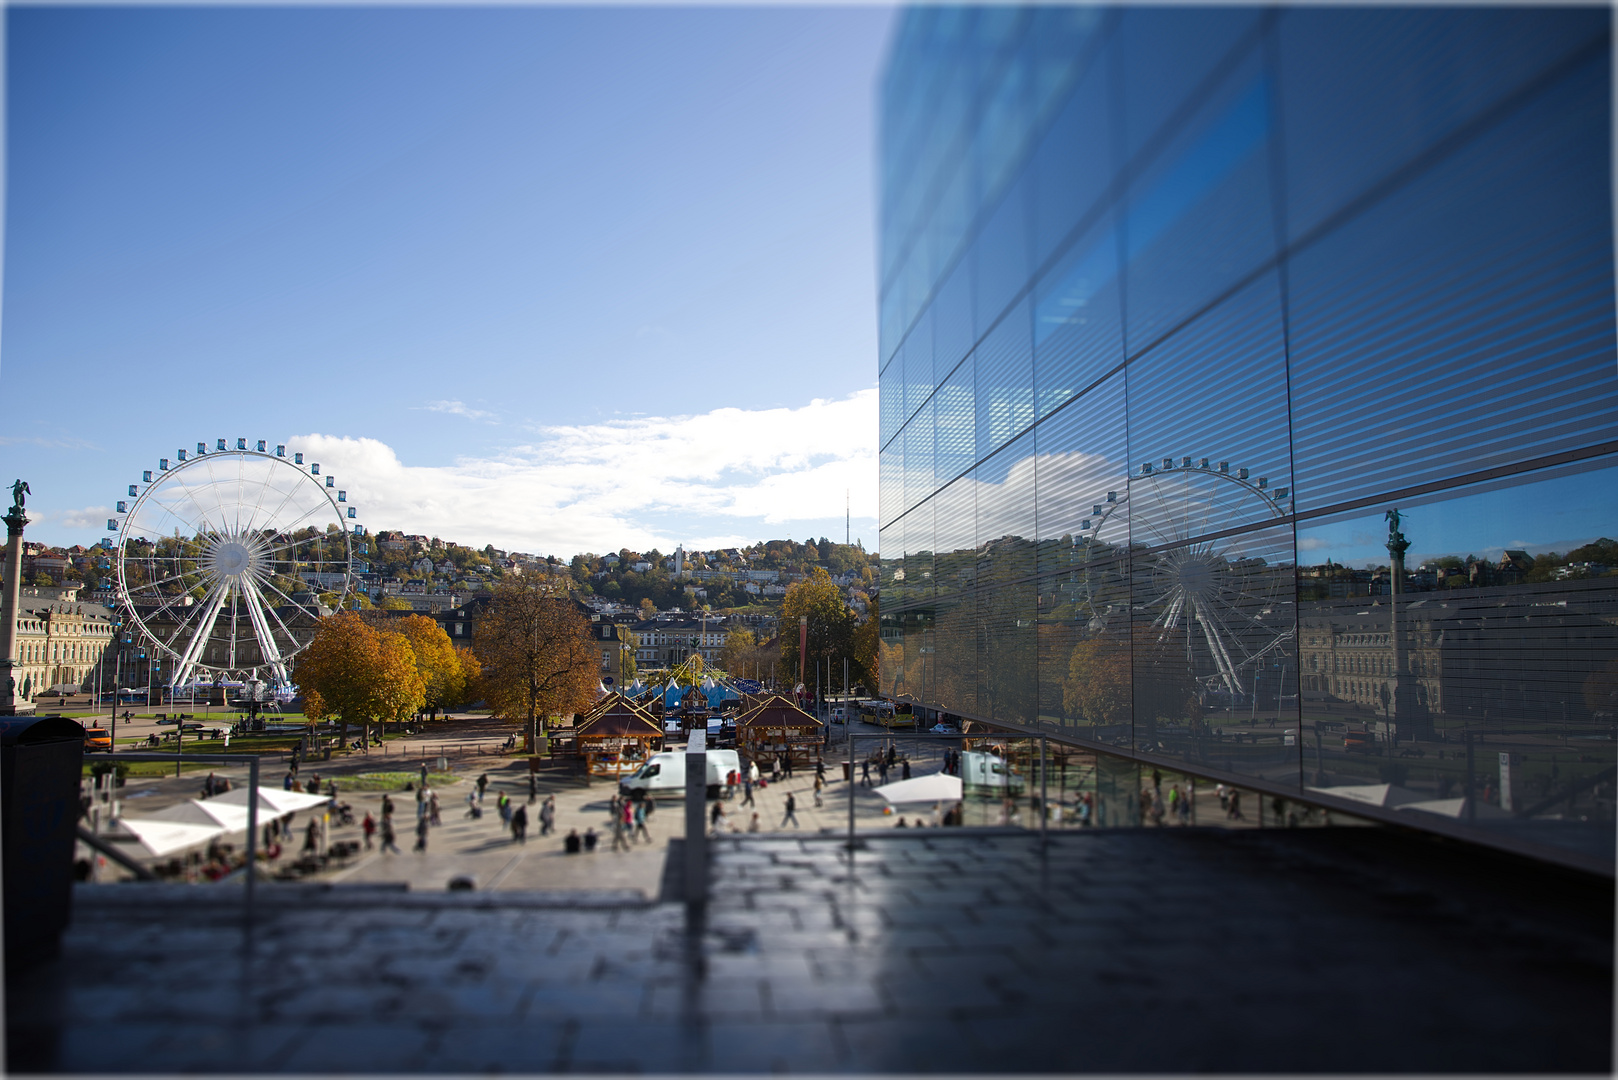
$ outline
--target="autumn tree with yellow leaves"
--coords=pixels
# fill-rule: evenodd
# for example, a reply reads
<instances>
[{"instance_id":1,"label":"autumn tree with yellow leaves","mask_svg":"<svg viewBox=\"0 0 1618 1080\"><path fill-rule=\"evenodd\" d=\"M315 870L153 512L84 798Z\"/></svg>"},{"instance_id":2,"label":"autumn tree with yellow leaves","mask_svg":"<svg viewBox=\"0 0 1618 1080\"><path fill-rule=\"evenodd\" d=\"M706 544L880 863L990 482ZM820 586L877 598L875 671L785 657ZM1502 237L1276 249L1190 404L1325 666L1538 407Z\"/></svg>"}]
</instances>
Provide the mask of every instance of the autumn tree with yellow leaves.
<instances>
[{"instance_id":1,"label":"autumn tree with yellow leaves","mask_svg":"<svg viewBox=\"0 0 1618 1080\"><path fill-rule=\"evenodd\" d=\"M365 728L371 723L402 719L422 708L426 690L409 640L403 634L377 630L355 611L342 611L321 619L311 644L298 656L294 675L305 695L304 715L311 720L335 718L341 723L341 738L346 745L348 726L353 723Z\"/></svg>"}]
</instances>

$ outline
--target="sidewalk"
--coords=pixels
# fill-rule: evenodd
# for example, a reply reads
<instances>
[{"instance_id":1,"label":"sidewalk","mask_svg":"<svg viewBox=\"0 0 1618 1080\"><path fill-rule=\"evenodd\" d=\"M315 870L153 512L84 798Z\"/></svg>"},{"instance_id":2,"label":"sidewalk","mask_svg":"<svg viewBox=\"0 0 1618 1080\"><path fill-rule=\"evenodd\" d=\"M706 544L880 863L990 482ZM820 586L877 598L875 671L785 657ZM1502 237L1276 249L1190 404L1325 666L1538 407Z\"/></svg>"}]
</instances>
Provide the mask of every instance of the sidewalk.
<instances>
[{"instance_id":1,"label":"sidewalk","mask_svg":"<svg viewBox=\"0 0 1618 1080\"><path fill-rule=\"evenodd\" d=\"M721 839L713 855L713 898L704 918L688 921L685 906L600 893L402 892L352 886L265 886L259 921L247 932L233 889L165 886L80 886L62 958L8 988L8 1048L13 1072L656 1072L1611 1072L1613 882L1385 829L1216 830L1192 828L1062 832L1045 848L1029 833L898 829L863 838L851 870L837 840L775 834Z\"/></svg>"}]
</instances>

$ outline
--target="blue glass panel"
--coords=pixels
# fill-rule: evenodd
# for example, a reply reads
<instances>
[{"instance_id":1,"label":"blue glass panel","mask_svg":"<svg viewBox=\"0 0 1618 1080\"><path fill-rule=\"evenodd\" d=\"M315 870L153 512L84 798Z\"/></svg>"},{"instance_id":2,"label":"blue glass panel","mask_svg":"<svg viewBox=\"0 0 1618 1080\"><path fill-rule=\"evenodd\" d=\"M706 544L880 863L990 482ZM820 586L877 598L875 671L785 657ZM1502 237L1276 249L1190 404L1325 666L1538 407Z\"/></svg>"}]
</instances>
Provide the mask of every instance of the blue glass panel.
<instances>
[{"instance_id":1,"label":"blue glass panel","mask_svg":"<svg viewBox=\"0 0 1618 1080\"><path fill-rule=\"evenodd\" d=\"M904 409L903 363L890 363L881 374L879 381L880 443L885 446L899 431L905 418Z\"/></svg>"},{"instance_id":2,"label":"blue glass panel","mask_svg":"<svg viewBox=\"0 0 1618 1080\"><path fill-rule=\"evenodd\" d=\"M912 332L901 350L905 373L906 416L913 415L930 397L934 388L933 358L930 347L930 335L923 329L921 333ZM930 324L929 313L924 313L917 327L922 328Z\"/></svg>"},{"instance_id":3,"label":"blue glass panel","mask_svg":"<svg viewBox=\"0 0 1618 1080\"><path fill-rule=\"evenodd\" d=\"M981 459L1033 423L1033 380L1030 340L1029 303L1025 298L987 335L975 354L976 374L976 400L977 456Z\"/></svg>"},{"instance_id":4,"label":"blue glass panel","mask_svg":"<svg viewBox=\"0 0 1618 1080\"><path fill-rule=\"evenodd\" d=\"M1605 8L1415 7L1399 9L1301 7L1286 11L1279 22L1281 109L1287 178L1287 221L1292 236L1302 236L1356 195L1610 29L1610 12Z\"/></svg>"},{"instance_id":5,"label":"blue glass panel","mask_svg":"<svg viewBox=\"0 0 1618 1080\"><path fill-rule=\"evenodd\" d=\"M1218 90L1202 101L1197 111L1147 170L1129 188L1125 234L1127 348L1133 356L1275 254L1274 218L1269 181L1270 84L1253 53L1242 62Z\"/></svg>"},{"instance_id":6,"label":"blue glass panel","mask_svg":"<svg viewBox=\"0 0 1618 1080\"><path fill-rule=\"evenodd\" d=\"M939 483L945 483L964 473L976 461L975 446L975 425L974 358L968 357L938 390L935 400L935 473Z\"/></svg>"},{"instance_id":7,"label":"blue glass panel","mask_svg":"<svg viewBox=\"0 0 1618 1080\"><path fill-rule=\"evenodd\" d=\"M1027 67L1014 55L1001 76L999 84L986 102L974 139L972 161L977 173L976 185L979 199L986 204L998 198L1025 150L1030 128L1027 95Z\"/></svg>"},{"instance_id":8,"label":"blue glass panel","mask_svg":"<svg viewBox=\"0 0 1618 1080\"><path fill-rule=\"evenodd\" d=\"M1049 110L1059 103L1098 55L1097 44L1106 27L1106 15L1102 8L1090 6L1047 5L1035 8L1022 47L1030 65L1030 113L1037 127Z\"/></svg>"},{"instance_id":9,"label":"blue glass panel","mask_svg":"<svg viewBox=\"0 0 1618 1080\"><path fill-rule=\"evenodd\" d=\"M1427 817L1610 858L1614 842L1612 801L1599 782L1618 757L1618 541L1618 514L1610 494L1618 488L1618 466L1609 458L1399 501L1398 531L1406 546L1399 598L1392 596L1386 505L1314 520L1298 530L1303 765L1308 785L1349 797L1367 785L1393 783L1396 799L1386 802L1417 822Z\"/></svg>"},{"instance_id":10,"label":"blue glass panel","mask_svg":"<svg viewBox=\"0 0 1618 1080\"><path fill-rule=\"evenodd\" d=\"M1036 286L1034 317L1035 378L1039 416L1045 416L1121 363L1124 357L1121 312L1122 300L1117 271L1117 234L1108 215L1075 244Z\"/></svg>"},{"instance_id":11,"label":"blue glass panel","mask_svg":"<svg viewBox=\"0 0 1618 1080\"><path fill-rule=\"evenodd\" d=\"M1300 508L1321 506L1618 439L1618 373L1615 368L1611 227L1609 81L1604 54L1356 218L1305 249L1293 260L1290 281L1295 466Z\"/></svg>"},{"instance_id":12,"label":"blue glass panel","mask_svg":"<svg viewBox=\"0 0 1618 1080\"><path fill-rule=\"evenodd\" d=\"M905 494L903 439L898 439L882 449L879 456L879 519L884 524L892 522L903 513Z\"/></svg>"},{"instance_id":13,"label":"blue glass panel","mask_svg":"<svg viewBox=\"0 0 1618 1080\"><path fill-rule=\"evenodd\" d=\"M904 506L906 510L920 503L931 495L934 489L933 456L934 422L932 403L921 408L905 430L905 485Z\"/></svg>"},{"instance_id":14,"label":"blue glass panel","mask_svg":"<svg viewBox=\"0 0 1618 1080\"><path fill-rule=\"evenodd\" d=\"M1290 440L1283 323L1277 275L1272 270L1226 301L1170 336L1127 368L1129 411L1129 472L1139 480L1144 465L1152 468L1152 478L1139 481L1176 494L1173 517L1151 517L1137 523L1136 542L1160 543L1213 533L1282 516L1290 509ZM1218 481L1207 483L1202 474L1219 475Z\"/></svg>"},{"instance_id":15,"label":"blue glass panel","mask_svg":"<svg viewBox=\"0 0 1618 1080\"><path fill-rule=\"evenodd\" d=\"M1117 504L1128 482L1124 375L1121 371L1037 426L1035 432L1038 463L1037 534L1041 542L1039 571L1044 575L1068 571L1082 559L1085 548L1095 543L1117 552L1128 544L1128 523L1122 507Z\"/></svg>"},{"instance_id":16,"label":"blue glass panel","mask_svg":"<svg viewBox=\"0 0 1618 1080\"><path fill-rule=\"evenodd\" d=\"M1032 261L1037 266L1042 265L1095 205L1112 180L1114 165L1111 149L1113 145L1106 53L1102 53L1089 67L1043 137L1028 166L1032 179L1033 244Z\"/></svg>"},{"instance_id":17,"label":"blue glass panel","mask_svg":"<svg viewBox=\"0 0 1618 1080\"><path fill-rule=\"evenodd\" d=\"M973 242L976 327L990 327L1014 296L1027 285L1031 270L1028 255L1027 183L1020 181L1009 189L1004 200L994 210Z\"/></svg>"},{"instance_id":18,"label":"blue glass panel","mask_svg":"<svg viewBox=\"0 0 1618 1080\"><path fill-rule=\"evenodd\" d=\"M1261 9L1213 7L1178 8L1142 6L1123 11L1120 24L1122 104L1124 162L1129 162L1193 96L1193 92L1213 72L1223 58L1256 27Z\"/></svg>"},{"instance_id":19,"label":"blue glass panel","mask_svg":"<svg viewBox=\"0 0 1618 1080\"><path fill-rule=\"evenodd\" d=\"M970 259L963 259L957 264L943 283L933 304L933 345L936 370L949 371L970 351L974 338Z\"/></svg>"}]
</instances>

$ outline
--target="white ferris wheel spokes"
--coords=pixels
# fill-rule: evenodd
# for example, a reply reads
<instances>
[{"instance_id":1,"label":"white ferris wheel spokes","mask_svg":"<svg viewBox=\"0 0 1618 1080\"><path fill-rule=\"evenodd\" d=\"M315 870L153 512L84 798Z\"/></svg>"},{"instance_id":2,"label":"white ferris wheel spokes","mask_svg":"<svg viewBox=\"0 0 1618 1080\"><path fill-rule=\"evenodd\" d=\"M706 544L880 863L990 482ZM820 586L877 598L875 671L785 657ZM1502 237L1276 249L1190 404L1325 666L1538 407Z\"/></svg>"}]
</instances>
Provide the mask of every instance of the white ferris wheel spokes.
<instances>
[{"instance_id":1,"label":"white ferris wheel spokes","mask_svg":"<svg viewBox=\"0 0 1618 1080\"><path fill-rule=\"evenodd\" d=\"M316 463L304 464L302 453L287 456L283 445L270 452L262 441L252 450L242 438L231 451L221 438L213 450L198 442L196 457L180 451L173 462L165 458L117 505L123 521L110 518L119 600L147 644L170 660L171 685L187 684L198 674L226 677L264 673L280 686L288 682L288 661L308 644L322 610L318 596L335 593L341 602L353 588L353 556L365 550L355 508Z\"/></svg>"},{"instance_id":2,"label":"white ferris wheel spokes","mask_svg":"<svg viewBox=\"0 0 1618 1080\"><path fill-rule=\"evenodd\" d=\"M1251 691L1254 671L1292 639L1294 631L1287 591L1278 587L1285 570L1264 556L1274 554L1275 539L1263 526L1286 517L1289 493L1226 463L1186 457L1142 465L1119 491L1108 492L1106 502L1095 502L1079 533L1091 629L1102 630L1119 614L1120 576L1127 574L1129 623L1164 645L1177 644L1202 686L1236 695Z\"/></svg>"}]
</instances>

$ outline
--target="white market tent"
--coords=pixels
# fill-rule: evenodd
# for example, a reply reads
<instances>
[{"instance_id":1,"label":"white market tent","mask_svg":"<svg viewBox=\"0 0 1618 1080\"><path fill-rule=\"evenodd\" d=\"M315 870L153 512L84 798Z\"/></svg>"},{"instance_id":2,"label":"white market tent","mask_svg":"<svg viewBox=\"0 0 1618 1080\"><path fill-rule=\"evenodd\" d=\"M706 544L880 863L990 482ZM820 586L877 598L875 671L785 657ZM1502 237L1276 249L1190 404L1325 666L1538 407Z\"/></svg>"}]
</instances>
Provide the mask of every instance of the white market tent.
<instances>
[{"instance_id":1,"label":"white market tent","mask_svg":"<svg viewBox=\"0 0 1618 1080\"><path fill-rule=\"evenodd\" d=\"M162 857L202 845L221 835L246 832L248 819L246 788L238 788L211 799L192 799L164 809L144 818L121 818L119 823L155 857ZM303 810L329 802L330 797L261 787L258 791L258 824L263 825Z\"/></svg>"},{"instance_id":2,"label":"white market tent","mask_svg":"<svg viewBox=\"0 0 1618 1080\"><path fill-rule=\"evenodd\" d=\"M154 819L137 819L123 818L118 822L125 830L134 835L144 848L153 856L162 857L193 848L208 842L225 831L216 825L206 825Z\"/></svg>"},{"instance_id":3,"label":"white market tent","mask_svg":"<svg viewBox=\"0 0 1618 1080\"><path fill-rule=\"evenodd\" d=\"M962 782L960 777L940 772L880 786L874 789L877 794L893 805L921 803L937 803L959 801L962 797Z\"/></svg>"}]
</instances>

